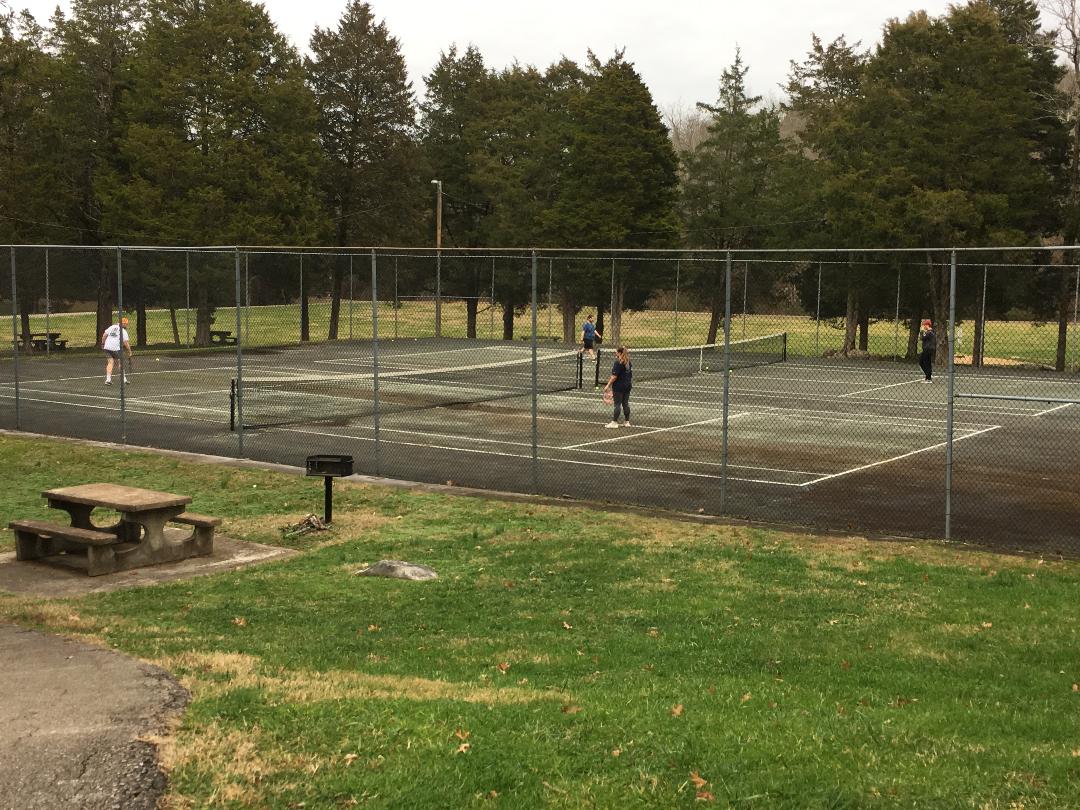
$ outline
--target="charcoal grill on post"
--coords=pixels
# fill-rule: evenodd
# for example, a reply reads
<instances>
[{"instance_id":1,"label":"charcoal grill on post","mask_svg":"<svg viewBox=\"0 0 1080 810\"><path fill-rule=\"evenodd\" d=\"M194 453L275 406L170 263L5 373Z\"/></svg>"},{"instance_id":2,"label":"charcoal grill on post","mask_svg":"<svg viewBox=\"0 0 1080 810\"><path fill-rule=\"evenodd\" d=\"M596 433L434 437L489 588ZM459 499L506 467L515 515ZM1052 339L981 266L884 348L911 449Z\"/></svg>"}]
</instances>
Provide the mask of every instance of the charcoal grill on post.
<instances>
[{"instance_id":1,"label":"charcoal grill on post","mask_svg":"<svg viewBox=\"0 0 1080 810\"><path fill-rule=\"evenodd\" d=\"M306 476L321 476L324 480L324 522L328 524L332 522L333 479L337 477L345 477L353 474L353 458L349 455L318 454L306 457Z\"/></svg>"}]
</instances>

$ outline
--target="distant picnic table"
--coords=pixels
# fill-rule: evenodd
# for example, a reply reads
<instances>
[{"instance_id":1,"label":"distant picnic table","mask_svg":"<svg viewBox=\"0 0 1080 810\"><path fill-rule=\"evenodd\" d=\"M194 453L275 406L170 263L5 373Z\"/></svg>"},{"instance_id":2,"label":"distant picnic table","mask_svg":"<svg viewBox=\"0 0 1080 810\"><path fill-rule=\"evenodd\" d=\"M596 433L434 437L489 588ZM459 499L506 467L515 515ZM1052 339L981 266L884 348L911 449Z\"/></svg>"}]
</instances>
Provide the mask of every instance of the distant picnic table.
<instances>
[{"instance_id":1,"label":"distant picnic table","mask_svg":"<svg viewBox=\"0 0 1080 810\"><path fill-rule=\"evenodd\" d=\"M209 334L210 334L211 343L221 345L232 345L237 343L237 338L233 336L231 330L210 330Z\"/></svg>"},{"instance_id":2,"label":"distant picnic table","mask_svg":"<svg viewBox=\"0 0 1080 810\"><path fill-rule=\"evenodd\" d=\"M66 511L70 519L69 525L31 520L14 520L8 525L15 531L17 560L30 560L65 555L85 555L88 574L93 576L149 565L180 560L212 553L214 528L220 524L221 519L185 512L192 497L107 483L97 483L48 490L42 493L50 507ZM97 527L91 520L92 512L100 507L120 512L120 521L111 526ZM171 522L192 526L192 533L167 532L166 525Z\"/></svg>"},{"instance_id":3,"label":"distant picnic table","mask_svg":"<svg viewBox=\"0 0 1080 810\"><path fill-rule=\"evenodd\" d=\"M19 337L19 347L24 348L30 347L35 350L41 351L66 349L67 340L60 339L62 333L58 332L32 332Z\"/></svg>"}]
</instances>

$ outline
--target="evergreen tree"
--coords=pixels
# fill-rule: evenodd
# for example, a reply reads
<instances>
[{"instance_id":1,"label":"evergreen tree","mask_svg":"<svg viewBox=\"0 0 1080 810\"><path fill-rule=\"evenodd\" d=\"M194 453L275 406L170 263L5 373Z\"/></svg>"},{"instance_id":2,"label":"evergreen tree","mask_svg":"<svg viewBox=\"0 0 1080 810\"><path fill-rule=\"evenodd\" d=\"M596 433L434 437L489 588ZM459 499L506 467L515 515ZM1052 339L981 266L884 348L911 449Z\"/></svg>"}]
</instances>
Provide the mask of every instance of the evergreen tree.
<instances>
[{"instance_id":1,"label":"evergreen tree","mask_svg":"<svg viewBox=\"0 0 1080 810\"><path fill-rule=\"evenodd\" d=\"M114 230L138 234L147 241L196 244L309 243L323 227L315 184L319 158L314 104L305 85L300 59L270 21L263 7L244 0L155 0L141 49L132 64L132 91L125 96L126 129L118 145L123 166L102 184L110 204L109 223ZM192 276L197 301L196 344L208 346L213 307L233 298L231 257L200 261Z\"/></svg>"},{"instance_id":2,"label":"evergreen tree","mask_svg":"<svg viewBox=\"0 0 1080 810\"><path fill-rule=\"evenodd\" d=\"M385 23L377 23L368 3L350 0L335 30L317 28L311 39L312 57L305 61L307 76L319 110L319 134L325 159L321 180L322 195L334 221L332 237L336 246L348 246L358 237L368 244L388 244L417 235L421 207L426 201L427 180L420 175L415 103L398 40L390 35ZM329 339L337 338L343 275L342 261L334 264Z\"/></svg>"}]
</instances>

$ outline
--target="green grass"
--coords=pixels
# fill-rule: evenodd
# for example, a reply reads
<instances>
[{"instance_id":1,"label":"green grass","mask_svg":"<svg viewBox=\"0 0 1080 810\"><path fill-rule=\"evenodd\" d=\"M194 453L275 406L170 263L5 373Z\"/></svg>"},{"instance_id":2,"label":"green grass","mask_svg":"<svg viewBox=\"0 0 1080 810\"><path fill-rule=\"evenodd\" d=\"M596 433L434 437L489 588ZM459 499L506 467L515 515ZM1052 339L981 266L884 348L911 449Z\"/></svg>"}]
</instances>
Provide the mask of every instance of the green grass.
<instances>
[{"instance_id":1,"label":"green grass","mask_svg":"<svg viewBox=\"0 0 1080 810\"><path fill-rule=\"evenodd\" d=\"M831 321L823 321L819 328L813 318L803 315L759 314L744 316L735 314L732 321L733 340L788 331L790 353L795 356L817 356L841 349L844 331ZM666 310L626 311L620 338L632 347L704 344L708 336L709 313L700 312L675 312ZM1057 347L1057 324L1025 321L988 321L985 355L993 361L1053 366ZM245 316L244 329L250 346L279 346L299 343L299 304L252 307ZM379 333L381 339L430 337L434 335L434 304L429 301L405 301L398 310L388 303L379 304ZM50 316L49 329L61 332L71 349L96 349L95 313L63 313ZM885 358L906 353L906 323L897 328L894 321L878 321L871 324L868 346L869 353ZM347 299L342 304L339 338L371 339L372 330L370 302L354 301L351 316ZM147 316L147 344L166 348L174 344L171 321L167 310L151 310ZM465 305L459 301L446 301L443 306L443 335L452 338L464 338L467 333ZM330 301L315 298L309 306L309 334L313 342L325 340L329 328ZM561 314L557 307L542 306L538 313L538 330L544 342L561 340ZM502 339L501 310L486 309L483 302L477 320L477 336L482 339ZM178 333L183 347L195 330L195 312L177 312ZM236 308L223 307L216 310L214 328L236 331ZM1080 334L1070 326L1067 367L1080 369ZM531 335L531 315L523 312L515 320L515 337L520 340ZM974 326L967 322L960 352L970 353ZM32 332L46 332L45 315L39 314L30 317Z\"/></svg>"},{"instance_id":2,"label":"green grass","mask_svg":"<svg viewBox=\"0 0 1080 810\"><path fill-rule=\"evenodd\" d=\"M347 484L338 486L333 535L295 543L304 553L287 561L185 582L54 602L0 596L0 619L91 637L177 672L194 697L167 749L172 807L287 808L385 807L640 808L669 807L1080 807L1079 567L919 544L878 543L519 504ZM319 506L319 483L288 475L189 463L154 455L0 436L0 472L10 517L44 516L41 488L105 479L192 494L197 511L224 516L227 534L264 542L282 542L276 528ZM425 584L353 577L353 571L383 557L432 564L441 578Z\"/></svg>"}]
</instances>

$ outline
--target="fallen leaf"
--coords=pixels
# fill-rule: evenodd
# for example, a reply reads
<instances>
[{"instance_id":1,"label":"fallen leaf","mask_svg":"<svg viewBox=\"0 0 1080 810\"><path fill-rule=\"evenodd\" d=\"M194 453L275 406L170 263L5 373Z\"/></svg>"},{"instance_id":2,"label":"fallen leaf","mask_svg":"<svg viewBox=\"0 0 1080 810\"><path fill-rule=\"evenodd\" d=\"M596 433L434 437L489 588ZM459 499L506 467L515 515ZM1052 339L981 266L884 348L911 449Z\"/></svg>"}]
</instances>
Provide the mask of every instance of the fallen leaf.
<instances>
[{"instance_id":1,"label":"fallen leaf","mask_svg":"<svg viewBox=\"0 0 1080 810\"><path fill-rule=\"evenodd\" d=\"M1073 683L1072 686L1072 691L1075 692L1080 692L1080 683Z\"/></svg>"},{"instance_id":2,"label":"fallen leaf","mask_svg":"<svg viewBox=\"0 0 1080 810\"><path fill-rule=\"evenodd\" d=\"M929 581L929 579L928 574L923 573L922 580L925 583Z\"/></svg>"},{"instance_id":3,"label":"fallen leaf","mask_svg":"<svg viewBox=\"0 0 1080 810\"><path fill-rule=\"evenodd\" d=\"M563 620L562 625L565 630L572 630L572 625L564 621Z\"/></svg>"},{"instance_id":4,"label":"fallen leaf","mask_svg":"<svg viewBox=\"0 0 1080 810\"><path fill-rule=\"evenodd\" d=\"M696 793L696 801L705 802L711 802L715 801L714 795L707 791L702 790Z\"/></svg>"},{"instance_id":5,"label":"fallen leaf","mask_svg":"<svg viewBox=\"0 0 1080 810\"><path fill-rule=\"evenodd\" d=\"M1080 757L1080 749L1073 749L1071 753L1073 757Z\"/></svg>"},{"instance_id":6,"label":"fallen leaf","mask_svg":"<svg viewBox=\"0 0 1080 810\"><path fill-rule=\"evenodd\" d=\"M240 627L246 627L247 623L246 619L242 617L235 617L231 620L233 624Z\"/></svg>"},{"instance_id":7,"label":"fallen leaf","mask_svg":"<svg viewBox=\"0 0 1080 810\"><path fill-rule=\"evenodd\" d=\"M462 743L455 751L454 753L457 754L467 753L470 750L471 746L469 743Z\"/></svg>"},{"instance_id":8,"label":"fallen leaf","mask_svg":"<svg viewBox=\"0 0 1080 810\"><path fill-rule=\"evenodd\" d=\"M561 711L565 714L569 714L571 715L576 714L582 711L582 707L575 705L563 705Z\"/></svg>"},{"instance_id":9,"label":"fallen leaf","mask_svg":"<svg viewBox=\"0 0 1080 810\"><path fill-rule=\"evenodd\" d=\"M497 669L503 674L507 673L511 666L510 662L502 662L497 665Z\"/></svg>"},{"instance_id":10,"label":"fallen leaf","mask_svg":"<svg viewBox=\"0 0 1080 810\"><path fill-rule=\"evenodd\" d=\"M465 741L470 735L470 731L462 729L458 729L454 732L454 736L460 740Z\"/></svg>"},{"instance_id":11,"label":"fallen leaf","mask_svg":"<svg viewBox=\"0 0 1080 810\"><path fill-rule=\"evenodd\" d=\"M376 633L380 631L381 627L376 624L369 624L367 630L372 633Z\"/></svg>"},{"instance_id":12,"label":"fallen leaf","mask_svg":"<svg viewBox=\"0 0 1080 810\"><path fill-rule=\"evenodd\" d=\"M740 703L746 703L752 699L752 694L748 692L742 695L740 699Z\"/></svg>"},{"instance_id":13,"label":"fallen leaf","mask_svg":"<svg viewBox=\"0 0 1080 810\"><path fill-rule=\"evenodd\" d=\"M981 626L984 629L988 629L992 628L993 624L990 622L983 622Z\"/></svg>"},{"instance_id":14,"label":"fallen leaf","mask_svg":"<svg viewBox=\"0 0 1080 810\"><path fill-rule=\"evenodd\" d=\"M354 753L350 753L344 756L344 761L346 766L350 766L355 760L359 758L359 755Z\"/></svg>"},{"instance_id":15,"label":"fallen leaf","mask_svg":"<svg viewBox=\"0 0 1080 810\"><path fill-rule=\"evenodd\" d=\"M618 757L622 754L622 750L618 748L612 750L611 755L614 757Z\"/></svg>"},{"instance_id":16,"label":"fallen leaf","mask_svg":"<svg viewBox=\"0 0 1080 810\"><path fill-rule=\"evenodd\" d=\"M653 627L648 630L648 635L653 638L657 638L660 633L657 627Z\"/></svg>"},{"instance_id":17,"label":"fallen leaf","mask_svg":"<svg viewBox=\"0 0 1080 810\"><path fill-rule=\"evenodd\" d=\"M518 684L519 685L525 685L529 682L527 678L522 678L517 682Z\"/></svg>"},{"instance_id":18,"label":"fallen leaf","mask_svg":"<svg viewBox=\"0 0 1080 810\"><path fill-rule=\"evenodd\" d=\"M840 665L842 669L846 670L850 670L851 666L850 662L849 661L845 659L846 660L842 660Z\"/></svg>"},{"instance_id":19,"label":"fallen leaf","mask_svg":"<svg viewBox=\"0 0 1080 810\"><path fill-rule=\"evenodd\" d=\"M701 777L697 771L690 771L690 780L696 789L700 789L709 784L707 780Z\"/></svg>"},{"instance_id":20,"label":"fallen leaf","mask_svg":"<svg viewBox=\"0 0 1080 810\"><path fill-rule=\"evenodd\" d=\"M675 717L679 717L683 715L684 711L684 706L682 703L674 705L670 711L671 716Z\"/></svg>"},{"instance_id":21,"label":"fallen leaf","mask_svg":"<svg viewBox=\"0 0 1080 810\"><path fill-rule=\"evenodd\" d=\"M493 799L497 798L500 794L498 792L494 790L490 790L487 795L488 798Z\"/></svg>"},{"instance_id":22,"label":"fallen leaf","mask_svg":"<svg viewBox=\"0 0 1080 810\"><path fill-rule=\"evenodd\" d=\"M503 582L503 586L508 589L512 589L514 587L514 583L511 581L507 580Z\"/></svg>"}]
</instances>

